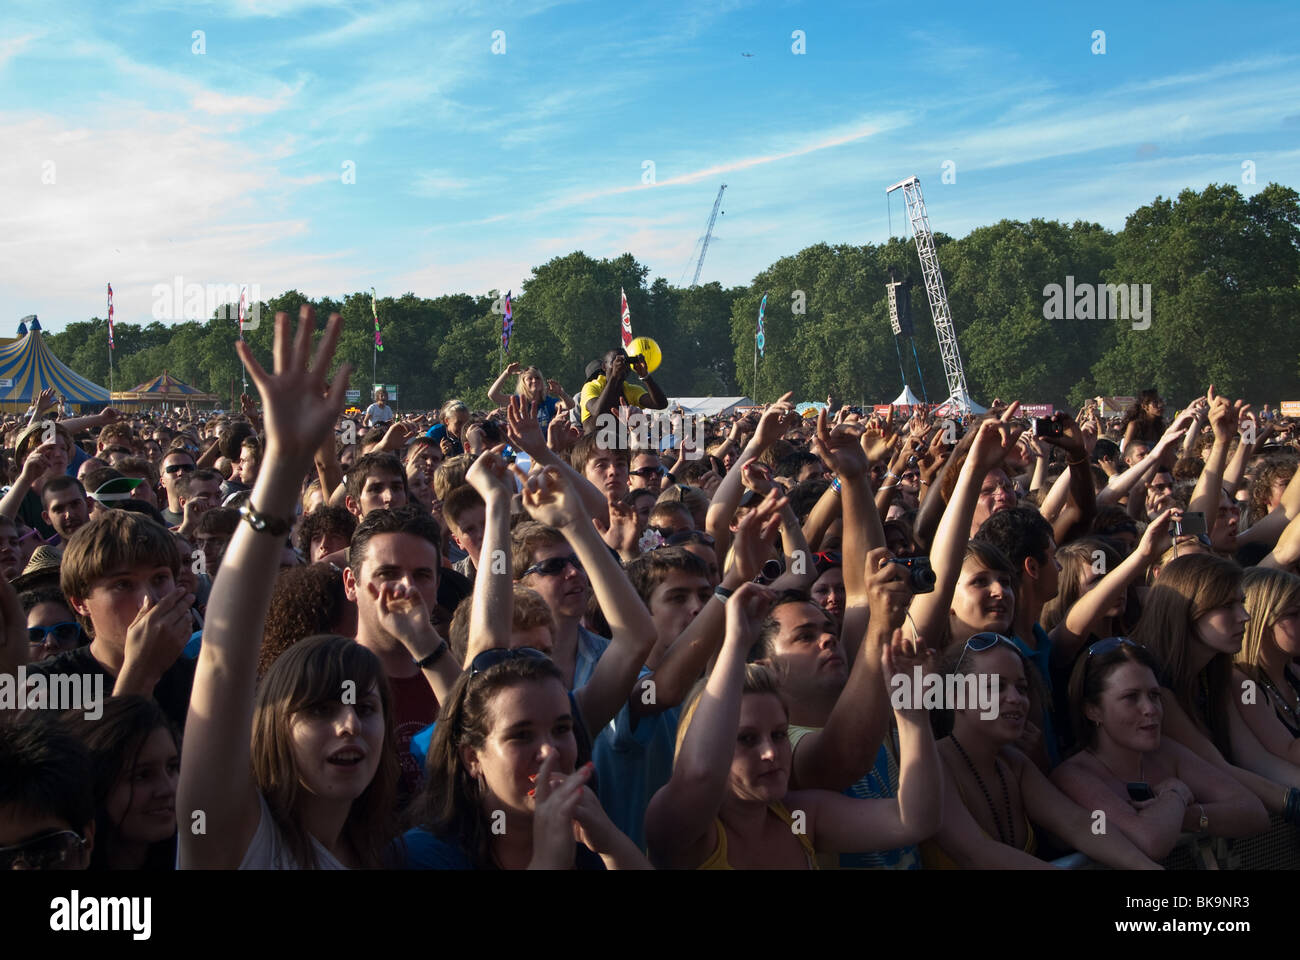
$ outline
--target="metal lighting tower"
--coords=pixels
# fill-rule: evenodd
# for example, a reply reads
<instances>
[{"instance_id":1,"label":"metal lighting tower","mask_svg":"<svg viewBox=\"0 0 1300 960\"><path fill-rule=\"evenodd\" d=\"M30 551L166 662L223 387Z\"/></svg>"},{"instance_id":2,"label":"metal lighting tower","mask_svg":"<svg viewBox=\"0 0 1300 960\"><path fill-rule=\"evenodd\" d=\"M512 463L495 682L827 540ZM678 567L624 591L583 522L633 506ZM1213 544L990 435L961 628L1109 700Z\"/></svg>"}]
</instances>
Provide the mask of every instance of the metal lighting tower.
<instances>
[{"instance_id":1,"label":"metal lighting tower","mask_svg":"<svg viewBox=\"0 0 1300 960\"><path fill-rule=\"evenodd\" d=\"M924 278L949 393L948 402L963 413L970 413L971 403L936 251L921 190L919 178L912 176L887 188L887 195L898 189L903 189L904 200Z\"/></svg>"},{"instance_id":2,"label":"metal lighting tower","mask_svg":"<svg viewBox=\"0 0 1300 960\"><path fill-rule=\"evenodd\" d=\"M699 259L691 286L695 288L698 284L711 236L719 210L722 197L727 185L723 183L719 190L712 209Z\"/></svg>"}]
</instances>

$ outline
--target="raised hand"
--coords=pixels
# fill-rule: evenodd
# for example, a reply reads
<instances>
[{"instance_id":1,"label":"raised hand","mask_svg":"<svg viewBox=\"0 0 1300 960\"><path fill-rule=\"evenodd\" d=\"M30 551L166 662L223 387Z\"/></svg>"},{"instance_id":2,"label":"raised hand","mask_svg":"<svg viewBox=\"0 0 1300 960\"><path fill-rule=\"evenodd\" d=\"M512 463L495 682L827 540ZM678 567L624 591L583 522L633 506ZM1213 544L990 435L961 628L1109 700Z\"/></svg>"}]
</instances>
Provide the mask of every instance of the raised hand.
<instances>
[{"instance_id":1,"label":"raised hand","mask_svg":"<svg viewBox=\"0 0 1300 960\"><path fill-rule=\"evenodd\" d=\"M583 510L581 501L566 477L556 467L548 466L542 471L531 476L522 493L524 507L532 518L548 525L561 529L591 520Z\"/></svg>"},{"instance_id":2,"label":"raised hand","mask_svg":"<svg viewBox=\"0 0 1300 960\"><path fill-rule=\"evenodd\" d=\"M1168 508L1153 518L1144 531L1135 551L1147 558L1148 562L1156 562L1171 545L1170 521L1181 520L1184 511L1178 508Z\"/></svg>"},{"instance_id":3,"label":"raised hand","mask_svg":"<svg viewBox=\"0 0 1300 960\"><path fill-rule=\"evenodd\" d=\"M741 477L744 488L753 491L761 497L766 497L771 491L773 487L771 467L756 460L752 460L747 462L742 466Z\"/></svg>"},{"instance_id":4,"label":"raised hand","mask_svg":"<svg viewBox=\"0 0 1300 960\"><path fill-rule=\"evenodd\" d=\"M35 417L40 417L47 410L55 405L55 390L52 388L46 388L40 392L35 402Z\"/></svg>"},{"instance_id":5,"label":"raised hand","mask_svg":"<svg viewBox=\"0 0 1300 960\"><path fill-rule=\"evenodd\" d=\"M569 869L573 867L575 851L574 823L586 784L590 779L595 765L589 763L559 780L555 777L558 752L551 749L542 761L534 782L533 853L530 869Z\"/></svg>"},{"instance_id":6,"label":"raised hand","mask_svg":"<svg viewBox=\"0 0 1300 960\"><path fill-rule=\"evenodd\" d=\"M519 373L522 368L521 364L517 361L510 361L503 372L507 375L514 375Z\"/></svg>"},{"instance_id":7,"label":"raised hand","mask_svg":"<svg viewBox=\"0 0 1300 960\"><path fill-rule=\"evenodd\" d=\"M547 444L537 420L537 403L528 402L518 395L509 397L507 413L507 433L512 445L524 451L535 459L545 455L547 451ZM552 420L552 425L563 420L557 417Z\"/></svg>"},{"instance_id":8,"label":"raised hand","mask_svg":"<svg viewBox=\"0 0 1300 960\"><path fill-rule=\"evenodd\" d=\"M419 591L402 582L392 581L382 581L377 589L373 584L366 587L376 598L377 619L381 628L391 636L396 637L413 657L418 658L428 654L428 637L434 632L429 611Z\"/></svg>"},{"instance_id":9,"label":"raised hand","mask_svg":"<svg viewBox=\"0 0 1300 960\"><path fill-rule=\"evenodd\" d=\"M491 502L494 497L512 497L514 490L510 479L509 466L502 455L505 445L498 444L475 459L466 474L466 480L483 498L485 502Z\"/></svg>"},{"instance_id":10,"label":"raised hand","mask_svg":"<svg viewBox=\"0 0 1300 960\"><path fill-rule=\"evenodd\" d=\"M726 602L726 642L739 643L746 649L752 647L757 638L759 626L771 610L777 594L769 588L753 582L746 582L739 587Z\"/></svg>"},{"instance_id":11,"label":"raised hand","mask_svg":"<svg viewBox=\"0 0 1300 960\"><path fill-rule=\"evenodd\" d=\"M889 562L890 554L886 548L875 548L869 552L866 562L867 577L866 582L871 624L887 624L894 629L900 628L905 620L908 608L914 597L909 585L907 570L902 565Z\"/></svg>"},{"instance_id":12,"label":"raised hand","mask_svg":"<svg viewBox=\"0 0 1300 960\"><path fill-rule=\"evenodd\" d=\"M637 518L635 509L621 502L609 503L609 526L603 537L605 543L624 557L635 557L638 552L638 541Z\"/></svg>"},{"instance_id":13,"label":"raised hand","mask_svg":"<svg viewBox=\"0 0 1300 960\"><path fill-rule=\"evenodd\" d=\"M934 673L937 654L935 650L926 646L922 639L905 639L901 630L896 628L889 643L882 648L881 658L886 687L892 692L895 688L895 677L903 677L908 687L915 683L915 668L920 666L923 674ZM916 706L911 708L894 707L897 714L923 720L926 712L923 706ZM921 704L921 698L915 694L911 702Z\"/></svg>"},{"instance_id":14,"label":"raised hand","mask_svg":"<svg viewBox=\"0 0 1300 960\"><path fill-rule=\"evenodd\" d=\"M1005 421L988 419L981 423L974 442L971 447L969 457L978 469L985 473L1000 465L1014 446L1017 437L1013 435L1013 430Z\"/></svg>"},{"instance_id":15,"label":"raised hand","mask_svg":"<svg viewBox=\"0 0 1300 960\"><path fill-rule=\"evenodd\" d=\"M407 421L394 420L383 437L379 445L379 450L390 450L400 455L410 439L417 432L415 427Z\"/></svg>"},{"instance_id":16,"label":"raised hand","mask_svg":"<svg viewBox=\"0 0 1300 960\"><path fill-rule=\"evenodd\" d=\"M559 455L563 455L573 448L578 440L582 438L582 430L570 422L567 417L556 416L548 423L546 446ZM527 448L515 443L519 448L529 452ZM513 443L514 435L510 434Z\"/></svg>"},{"instance_id":17,"label":"raised hand","mask_svg":"<svg viewBox=\"0 0 1300 960\"><path fill-rule=\"evenodd\" d=\"M870 467L870 454L867 450L865 441L866 433L858 430L856 426L842 425L836 426L833 430L828 428L825 410L818 412L816 432L812 442L813 450L833 473L845 479L853 479L865 476Z\"/></svg>"},{"instance_id":18,"label":"raised hand","mask_svg":"<svg viewBox=\"0 0 1300 960\"><path fill-rule=\"evenodd\" d=\"M774 488L761 503L738 521L733 543L732 563L743 580L751 581L760 575L765 562L773 556L773 545L780 526L782 510L789 501Z\"/></svg>"},{"instance_id":19,"label":"raised hand","mask_svg":"<svg viewBox=\"0 0 1300 960\"><path fill-rule=\"evenodd\" d=\"M196 598L182 586L177 586L154 602L149 596L144 597L136 616L127 631L122 668L114 693L138 693L148 696L160 678L181 655L191 636L190 608Z\"/></svg>"},{"instance_id":20,"label":"raised hand","mask_svg":"<svg viewBox=\"0 0 1300 960\"><path fill-rule=\"evenodd\" d=\"M768 448L782 435L787 416L794 410L791 401L793 390L782 395L777 402L768 406L761 416L752 442L761 450Z\"/></svg>"},{"instance_id":21,"label":"raised hand","mask_svg":"<svg viewBox=\"0 0 1300 960\"><path fill-rule=\"evenodd\" d=\"M310 460L327 435L331 434L342 410L351 369L348 364L338 371L332 384L325 378L343 325L340 317L331 317L313 360L310 356L314 312L310 305L303 305L296 334L291 331L288 316L282 312L276 314L274 341L274 375L264 370L246 341L236 341L236 350L263 400L267 442L266 461L283 460L293 462Z\"/></svg>"}]
</instances>

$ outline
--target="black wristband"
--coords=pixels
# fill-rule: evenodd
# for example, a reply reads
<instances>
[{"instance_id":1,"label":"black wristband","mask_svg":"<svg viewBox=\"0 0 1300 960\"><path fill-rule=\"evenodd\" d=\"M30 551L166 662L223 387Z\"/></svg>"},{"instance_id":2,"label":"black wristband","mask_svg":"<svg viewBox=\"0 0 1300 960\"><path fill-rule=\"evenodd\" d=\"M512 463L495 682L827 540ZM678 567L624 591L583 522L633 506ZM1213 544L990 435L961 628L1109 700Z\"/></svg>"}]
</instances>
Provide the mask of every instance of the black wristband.
<instances>
[{"instance_id":1,"label":"black wristband","mask_svg":"<svg viewBox=\"0 0 1300 960\"><path fill-rule=\"evenodd\" d=\"M720 585L714 588L714 595L725 604L734 593L735 591Z\"/></svg>"},{"instance_id":2,"label":"black wristband","mask_svg":"<svg viewBox=\"0 0 1300 960\"><path fill-rule=\"evenodd\" d=\"M426 669L432 667L441 657L446 652L449 647L448 641L443 639L437 647L432 652L421 659L415 661L417 666L421 669Z\"/></svg>"}]
</instances>

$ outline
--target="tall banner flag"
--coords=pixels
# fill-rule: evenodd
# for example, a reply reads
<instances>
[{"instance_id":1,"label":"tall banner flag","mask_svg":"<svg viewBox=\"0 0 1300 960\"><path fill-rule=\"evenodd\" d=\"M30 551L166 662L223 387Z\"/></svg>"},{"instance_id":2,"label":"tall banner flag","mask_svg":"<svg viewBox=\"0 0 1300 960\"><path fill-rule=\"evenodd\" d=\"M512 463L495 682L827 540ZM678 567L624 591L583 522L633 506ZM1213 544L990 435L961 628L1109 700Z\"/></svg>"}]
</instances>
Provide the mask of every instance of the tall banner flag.
<instances>
[{"instance_id":1,"label":"tall banner flag","mask_svg":"<svg viewBox=\"0 0 1300 960\"><path fill-rule=\"evenodd\" d=\"M765 346L765 340L764 317L767 298L767 293L765 292L762 298L759 311L756 338L756 343L760 358L764 356Z\"/></svg>"},{"instance_id":2,"label":"tall banner flag","mask_svg":"<svg viewBox=\"0 0 1300 960\"><path fill-rule=\"evenodd\" d=\"M625 292L621 289L621 330L622 344L625 351L630 347L633 337L630 320L630 312Z\"/></svg>"},{"instance_id":3,"label":"tall banner flag","mask_svg":"<svg viewBox=\"0 0 1300 960\"><path fill-rule=\"evenodd\" d=\"M239 333L241 341L244 338L244 331L247 312L247 293L246 288L241 287L240 297L238 309Z\"/></svg>"},{"instance_id":4,"label":"tall banner flag","mask_svg":"<svg viewBox=\"0 0 1300 960\"><path fill-rule=\"evenodd\" d=\"M372 295L371 299L372 311L374 322L374 336L375 338L374 349L380 352L384 350L377 313L377 307L375 290L372 286Z\"/></svg>"},{"instance_id":5,"label":"tall banner flag","mask_svg":"<svg viewBox=\"0 0 1300 960\"><path fill-rule=\"evenodd\" d=\"M115 348L114 337L114 321L113 292L110 282L107 286L107 310L109 347L111 351Z\"/></svg>"},{"instance_id":6,"label":"tall banner flag","mask_svg":"<svg viewBox=\"0 0 1300 960\"><path fill-rule=\"evenodd\" d=\"M511 291L508 291L504 299L503 310L502 333L502 348L503 352L508 354L509 346L513 325L513 319L511 301Z\"/></svg>"}]
</instances>

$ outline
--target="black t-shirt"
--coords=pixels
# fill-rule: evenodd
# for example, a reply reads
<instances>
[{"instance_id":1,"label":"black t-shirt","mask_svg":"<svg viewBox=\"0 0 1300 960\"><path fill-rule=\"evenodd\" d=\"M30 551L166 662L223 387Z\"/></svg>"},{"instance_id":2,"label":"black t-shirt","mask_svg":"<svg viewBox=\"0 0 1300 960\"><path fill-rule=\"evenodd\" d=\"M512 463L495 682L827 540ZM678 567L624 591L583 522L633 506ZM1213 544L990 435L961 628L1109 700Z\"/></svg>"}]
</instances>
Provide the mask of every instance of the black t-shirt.
<instances>
[{"instance_id":1,"label":"black t-shirt","mask_svg":"<svg viewBox=\"0 0 1300 960\"><path fill-rule=\"evenodd\" d=\"M180 730L184 728L195 671L195 661L182 657L177 660L161 677L153 692L154 699ZM105 696L110 695L116 680L91 654L89 645L64 652L35 664L28 664L27 675L41 674L46 676L64 674L101 674L105 677L104 684Z\"/></svg>"}]
</instances>

